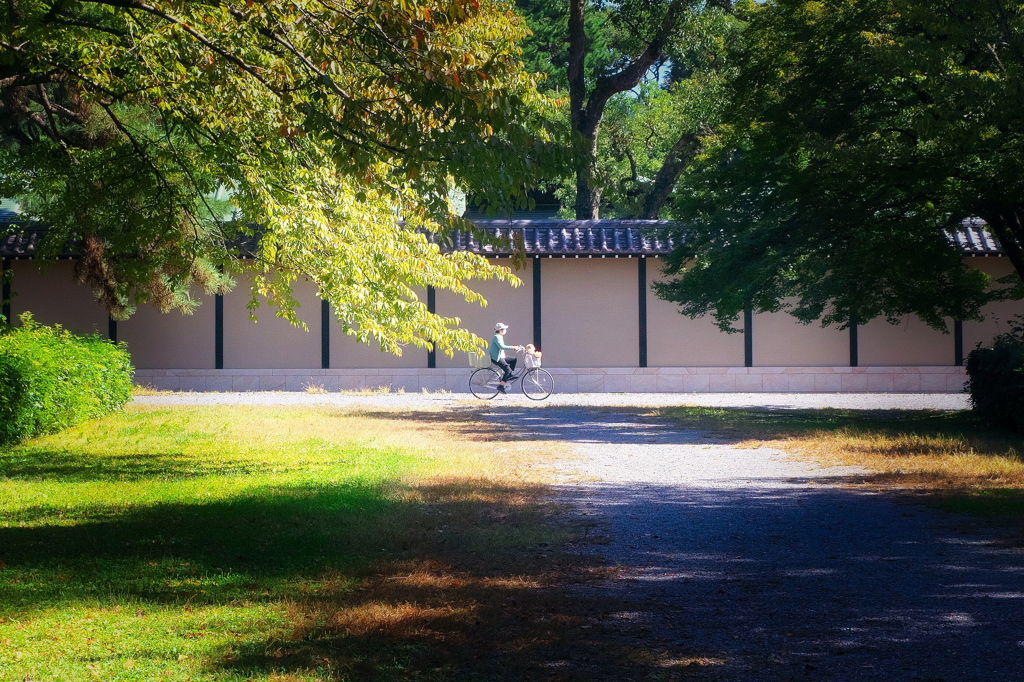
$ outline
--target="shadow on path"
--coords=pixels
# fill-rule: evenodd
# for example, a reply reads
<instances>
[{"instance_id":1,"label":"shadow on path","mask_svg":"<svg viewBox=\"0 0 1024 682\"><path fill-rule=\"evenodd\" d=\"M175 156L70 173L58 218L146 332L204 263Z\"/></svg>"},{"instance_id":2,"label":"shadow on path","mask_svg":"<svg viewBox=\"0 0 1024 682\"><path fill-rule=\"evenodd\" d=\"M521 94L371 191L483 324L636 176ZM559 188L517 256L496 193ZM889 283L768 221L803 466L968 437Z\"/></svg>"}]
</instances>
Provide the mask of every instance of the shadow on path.
<instances>
[{"instance_id":1,"label":"shadow on path","mask_svg":"<svg viewBox=\"0 0 1024 682\"><path fill-rule=\"evenodd\" d=\"M521 411L503 407L483 414L529 437L567 441L582 461L567 465L601 481L562 484L562 497L582 518L592 520L607 543L599 551L620 568L618 578L576 588L581 597L603 596L632 604L608 624L609 632L657 654L668 671L677 663L698 679L747 680L962 680L1004 682L1024 679L1024 555L965 525L965 519L920 506L897 503L885 495L849 483L849 469L819 469L805 463L785 460L769 449L737 449L693 431L678 431L639 410L568 408ZM700 660L673 657L676 651L703 652Z\"/></svg>"},{"instance_id":2,"label":"shadow on path","mask_svg":"<svg viewBox=\"0 0 1024 682\"><path fill-rule=\"evenodd\" d=\"M664 421L653 416L653 408L606 407L592 408L573 406L520 406L507 404L459 406L446 411L413 411L397 412L368 410L361 413L371 417L403 418L416 422L453 424L459 426L464 436L478 434L481 438L494 439L494 424L503 427L508 439L531 440L544 440L572 443L604 443L617 444L658 442L665 443L701 443L720 440L694 431L671 429ZM485 428L473 427L472 418L478 418L490 423Z\"/></svg>"}]
</instances>

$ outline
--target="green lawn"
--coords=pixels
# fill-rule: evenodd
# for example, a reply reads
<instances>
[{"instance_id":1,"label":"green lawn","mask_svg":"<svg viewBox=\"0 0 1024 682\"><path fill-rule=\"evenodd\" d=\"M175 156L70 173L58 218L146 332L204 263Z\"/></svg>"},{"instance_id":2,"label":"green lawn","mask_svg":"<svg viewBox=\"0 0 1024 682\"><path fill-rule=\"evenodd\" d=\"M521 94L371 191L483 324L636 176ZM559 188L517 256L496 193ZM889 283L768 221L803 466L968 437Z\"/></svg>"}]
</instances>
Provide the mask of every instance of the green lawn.
<instances>
[{"instance_id":1,"label":"green lawn","mask_svg":"<svg viewBox=\"0 0 1024 682\"><path fill-rule=\"evenodd\" d=\"M506 622L493 616L513 595L543 591L550 582L533 550L565 541L560 532L546 525L539 506L543 489L516 478L509 461L496 462L452 424L348 414L327 409L227 407L131 409L0 453L0 680L234 680L449 679L461 665L459 657L446 659L446 648L481 637L515 639Z\"/></svg>"}]
</instances>

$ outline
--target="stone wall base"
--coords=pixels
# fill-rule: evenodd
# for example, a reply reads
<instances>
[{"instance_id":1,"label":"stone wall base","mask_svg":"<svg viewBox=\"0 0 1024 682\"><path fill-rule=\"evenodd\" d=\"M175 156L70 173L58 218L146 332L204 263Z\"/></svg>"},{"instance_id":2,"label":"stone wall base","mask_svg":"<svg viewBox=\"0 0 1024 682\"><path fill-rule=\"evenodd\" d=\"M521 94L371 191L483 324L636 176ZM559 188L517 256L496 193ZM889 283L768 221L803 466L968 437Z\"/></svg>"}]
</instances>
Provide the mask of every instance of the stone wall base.
<instances>
[{"instance_id":1,"label":"stone wall base","mask_svg":"<svg viewBox=\"0 0 1024 682\"><path fill-rule=\"evenodd\" d=\"M897 367L685 367L635 368L546 368L554 377L556 393L646 393L661 392L698 393L718 392L915 393L961 393L966 379L964 368L951 366L902 366ZM270 391L303 391L311 387L321 387L328 392L355 391L370 389L412 392L468 392L468 379L472 369L449 369L237 369L226 370L168 369L141 369L136 371L136 384L162 390L207 392Z\"/></svg>"}]
</instances>

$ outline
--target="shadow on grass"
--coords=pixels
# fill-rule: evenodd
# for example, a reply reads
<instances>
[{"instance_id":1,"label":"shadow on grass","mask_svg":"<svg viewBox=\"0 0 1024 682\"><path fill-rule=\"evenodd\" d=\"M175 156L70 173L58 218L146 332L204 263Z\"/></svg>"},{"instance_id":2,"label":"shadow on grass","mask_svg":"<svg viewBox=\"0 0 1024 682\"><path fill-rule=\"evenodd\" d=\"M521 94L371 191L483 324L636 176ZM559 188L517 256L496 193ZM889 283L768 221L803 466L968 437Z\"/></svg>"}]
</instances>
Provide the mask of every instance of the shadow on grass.
<instances>
[{"instance_id":1,"label":"shadow on grass","mask_svg":"<svg viewBox=\"0 0 1024 682\"><path fill-rule=\"evenodd\" d=\"M132 603L178 606L185 612L205 606L271 605L287 612L288 632L228 647L205 664L208 670L261 679L288 672L334 680L449 679L578 679L580 663L612 671L628 654L620 643L596 636L593 627L623 608L615 599L572 596L565 589L609 574L597 558L564 550L574 531L545 500L545 488L457 481L408 489L397 486L270 487L259 494L211 503L163 504L134 510L101 509L72 525L0 528L0 615L9 618L87 603ZM634 673L647 667L630 664Z\"/></svg>"},{"instance_id":2,"label":"shadow on grass","mask_svg":"<svg viewBox=\"0 0 1024 682\"><path fill-rule=\"evenodd\" d=\"M818 519L858 499L853 492L749 494L650 486L635 500L632 488L615 493L621 518L667 516L679 520L669 548L653 535L643 562L667 562L676 551L694 555L692 578L666 573L662 583L680 591L665 623L629 621L638 605L618 600L624 593L585 584L610 573L595 558L564 550L578 527L561 521L544 488L468 481L406 489L398 485L277 486L225 501L164 504L141 509L97 508L74 525L0 528L0 611L4 616L87 601L125 599L176 606L270 604L287 612L287 632L229 646L203 664L212 675L286 679L312 672L327 680L458 680L708 679L700 659L742 657L744 642L711 643L719 632L752 632L746 619L758 613L766 650L798 649L780 638L807 620L805 590L817 585L816 603L825 603L866 564L871 584L886 585L893 578L890 560L905 548L895 541L883 556L874 546L873 508L867 507L850 528L867 538L840 558L832 557L837 528ZM822 420L839 430L858 424L952 423L928 414L803 413L697 408L676 415L624 408L600 410L549 407L513 413L504 432L459 415L417 413L406 418L461 423L462 435L493 442L504 437L614 443L733 442L822 428ZM800 644L817 641L825 631L838 652L874 664L875 649L891 650L887 634L858 645L863 653L846 653L848 634L868 619L885 617L901 633L901 618L869 591L846 597L856 608L840 603L823 610ZM781 562L770 561L731 530L758 519L781 517L801 532L751 533L785 549ZM928 599L927 626L942 635L945 617L970 593L939 600L927 596L934 582L917 587L911 571L905 589ZM1002 573L977 570L965 583L991 582ZM937 635L929 634L905 659L918 660ZM44 470L76 463L37 463L40 477L67 474ZM741 586L741 598L721 612L727 594ZM825 581L807 576L825 566ZM691 635L712 628L706 639ZM807 547L819 552L805 561Z\"/></svg>"},{"instance_id":3,"label":"shadow on grass","mask_svg":"<svg viewBox=\"0 0 1024 682\"><path fill-rule=\"evenodd\" d=\"M109 481L132 481L156 478L185 478L215 475L241 475L260 472L263 468L258 462L242 461L215 463L199 460L193 455L143 452L120 455L105 454L101 457L91 454L68 451L57 453L45 448L35 449L23 447L13 453L0 457L0 465L7 479L58 479L64 482Z\"/></svg>"},{"instance_id":4,"label":"shadow on grass","mask_svg":"<svg viewBox=\"0 0 1024 682\"><path fill-rule=\"evenodd\" d=\"M593 564L523 543L520 550L468 553L456 549L462 542L420 548L409 561L381 561L352 587L339 578L324 580L318 592L289 603L290 635L239 647L218 663L225 670L251 676L269 670L297 671L329 668L335 680L595 680L780 679L910 679L904 671L920 672L914 679L1008 680L1020 662L1011 642L1020 602L1018 557L948 529L933 540L928 523L909 520L899 505L879 505L877 497L845 488L767 485L706 488L653 484L641 486L607 484L601 488L614 532L630 539L628 580L584 582L610 573ZM458 533L441 519L447 514L460 526L497 522L494 507L479 517L472 507L440 503L413 534ZM578 507L595 501L581 490ZM438 490L440 500L451 499L452 491ZM857 673L878 666L878 676Z\"/></svg>"},{"instance_id":5,"label":"shadow on grass","mask_svg":"<svg viewBox=\"0 0 1024 682\"><path fill-rule=\"evenodd\" d=\"M498 549L513 550L544 532L539 527L532 530L521 518L507 527L496 522L490 529L482 520L512 518L512 512L491 512L486 501L450 500L443 503L443 515L436 504L391 499L380 486L345 485L329 487L282 486L266 488L257 494L204 504L163 504L127 511L114 508L92 508L89 516L72 525L49 525L0 528L0 558L11 568L75 567L73 573L91 584L106 574L110 582L130 585L130 593L139 598L162 602L178 600L213 602L239 597L233 581L203 583L203 576L276 579L318 575L331 570L349 570L381 558L399 559L415 557L417 551L455 541L468 553ZM66 596L71 586L62 582L51 592L38 584L29 592L13 595L19 604L38 603ZM505 489L494 487L480 492L487 497L526 497L538 494L536 489ZM168 569L186 576L197 576L202 589L178 589L168 577ZM478 520L467 524L454 523L455 518ZM173 565L187 564L188 571L173 570ZM424 489L421 494L437 494L437 490ZM452 526L448 536L444 535L445 524ZM539 512L529 522L539 524ZM9 513L4 519L17 521Z\"/></svg>"},{"instance_id":6,"label":"shadow on grass","mask_svg":"<svg viewBox=\"0 0 1024 682\"><path fill-rule=\"evenodd\" d=\"M569 595L557 584L571 572L569 566L534 566L528 574L509 579L464 570L452 571L442 562L432 562L394 567L393 571L363 581L355 592L334 592L329 584L322 595L289 605L294 628L289 637L246 645L222 663L224 669L250 675L268 670L294 670L331 669L336 679L373 680L408 679L454 680L586 679L600 671L596 679L645 679L653 667L626 665L630 647L628 642L606 637L597 629L627 607L614 597ZM413 574L397 574L412 569Z\"/></svg>"}]
</instances>

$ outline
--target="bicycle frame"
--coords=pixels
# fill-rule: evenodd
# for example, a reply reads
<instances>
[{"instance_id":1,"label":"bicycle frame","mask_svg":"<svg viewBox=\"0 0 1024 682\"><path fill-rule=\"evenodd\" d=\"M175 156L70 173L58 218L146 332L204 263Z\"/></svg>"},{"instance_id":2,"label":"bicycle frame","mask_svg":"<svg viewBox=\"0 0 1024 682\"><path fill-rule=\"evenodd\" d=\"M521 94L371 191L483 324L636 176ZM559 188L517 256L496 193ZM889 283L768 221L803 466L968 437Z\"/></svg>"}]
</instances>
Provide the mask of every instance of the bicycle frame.
<instances>
[{"instance_id":1,"label":"bicycle frame","mask_svg":"<svg viewBox=\"0 0 1024 682\"><path fill-rule=\"evenodd\" d=\"M550 396L554 387L554 383L550 373L540 367L535 366L529 367L524 366L512 372L511 376L506 381L501 382L504 370L493 362L488 366L476 369L470 376L470 391L479 399L490 399L494 397L500 392L502 382L507 387L528 376L532 373L535 378L529 388L524 381L520 385L525 396L533 400L543 400Z\"/></svg>"}]
</instances>

